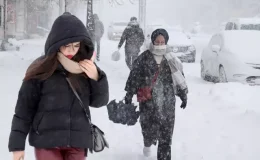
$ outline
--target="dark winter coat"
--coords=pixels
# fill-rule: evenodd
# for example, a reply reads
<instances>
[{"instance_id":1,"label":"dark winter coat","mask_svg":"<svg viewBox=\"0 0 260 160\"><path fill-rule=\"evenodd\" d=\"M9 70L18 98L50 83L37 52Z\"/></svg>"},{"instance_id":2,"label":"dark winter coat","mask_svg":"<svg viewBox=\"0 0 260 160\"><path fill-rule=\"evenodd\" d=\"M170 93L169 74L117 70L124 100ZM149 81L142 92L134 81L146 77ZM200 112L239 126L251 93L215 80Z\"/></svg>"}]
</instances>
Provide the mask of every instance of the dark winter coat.
<instances>
[{"instance_id":1,"label":"dark winter coat","mask_svg":"<svg viewBox=\"0 0 260 160\"><path fill-rule=\"evenodd\" d=\"M126 42L125 47L125 53L129 55L133 54L134 55L138 55L138 54L140 51L140 47L143 45L144 41L144 34L142 29L140 28L138 23L133 23L130 22L129 24L124 31L121 37L118 47L121 48L124 42Z\"/></svg>"},{"instance_id":2,"label":"dark winter coat","mask_svg":"<svg viewBox=\"0 0 260 160\"><path fill-rule=\"evenodd\" d=\"M148 49L138 57L134 63L126 84L125 90L127 91L126 99L132 99L133 95L137 93L140 88L148 86L152 86L152 81L157 71L159 70L159 74L155 84L152 91L152 99L139 103L140 117L140 121L143 137L145 147L149 147L153 144L156 145L157 139L159 143L158 146L158 159L165 159L170 160L171 149L170 144L171 146L174 125L175 117L175 95L173 87L173 83L171 75L171 71L167 61L164 57L162 61L159 68L156 62L152 53Z\"/></svg>"},{"instance_id":3,"label":"dark winter coat","mask_svg":"<svg viewBox=\"0 0 260 160\"><path fill-rule=\"evenodd\" d=\"M25 149L25 142L28 132L29 134L29 144L37 148L71 147L82 148L91 148L92 144L92 138L90 129L90 125L80 104L66 80L67 72L60 64L54 73L50 77L45 80L31 79L23 82L19 92L14 116L13 117L11 131L9 139L9 151L20 151ZM89 45L83 46L89 52L79 52L76 56L86 58L86 57L90 58L93 53L93 45L91 41L84 25L79 19L71 15L66 14L59 17L54 23L45 45L45 55L56 54L57 49L62 45L78 41L85 41L85 43ZM99 79L96 81L89 79L82 75L72 75L72 78L77 81L79 85L78 92L84 104L90 117L89 107L87 106L98 107L106 105L109 99L108 82L105 73L98 68Z\"/></svg>"},{"instance_id":4,"label":"dark winter coat","mask_svg":"<svg viewBox=\"0 0 260 160\"><path fill-rule=\"evenodd\" d=\"M133 65L133 69L131 70L130 74L126 83L125 91L127 91L127 96L131 97L138 92L138 89L148 86L152 86L152 81L156 73L159 69L159 68L156 62L152 53L148 50L147 50L139 56L136 60ZM171 75L171 71L167 61L164 57L161 63L159 74L157 80L157 82L161 82L160 84L156 82L153 91L153 99L159 96L163 100L163 106L160 107L155 105L144 112L153 112L157 114L158 113L160 109L162 109L160 113L163 113L163 116L173 120L174 119L175 101L175 95L173 87L173 83ZM163 92L159 95L158 96L158 92L154 92L156 88L162 89L163 86ZM141 113L143 112L143 108L140 108Z\"/></svg>"},{"instance_id":5,"label":"dark winter coat","mask_svg":"<svg viewBox=\"0 0 260 160\"><path fill-rule=\"evenodd\" d=\"M95 40L100 40L102 37L104 33L104 26L102 22L98 19L95 19L94 24L95 22Z\"/></svg>"}]
</instances>

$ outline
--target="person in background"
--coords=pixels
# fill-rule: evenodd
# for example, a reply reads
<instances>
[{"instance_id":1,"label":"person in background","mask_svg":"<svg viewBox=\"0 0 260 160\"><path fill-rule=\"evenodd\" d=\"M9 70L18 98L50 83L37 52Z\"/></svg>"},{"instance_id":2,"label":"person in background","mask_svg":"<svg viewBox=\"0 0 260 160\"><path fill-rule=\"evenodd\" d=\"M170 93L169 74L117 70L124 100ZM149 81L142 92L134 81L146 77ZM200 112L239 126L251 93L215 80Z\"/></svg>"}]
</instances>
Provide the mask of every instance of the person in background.
<instances>
[{"instance_id":1,"label":"person in background","mask_svg":"<svg viewBox=\"0 0 260 160\"><path fill-rule=\"evenodd\" d=\"M89 106L96 107L106 106L109 98L108 85L107 77L105 73L95 65L93 56L94 46L84 24L75 16L66 12L57 18L54 23L45 44L45 54L34 61L27 70L19 92L12 123L8 147L10 152L13 152L13 160L19 160L24 159L26 138L29 132L29 144L35 148L35 154L36 160L85 160L88 149L92 149L93 144L90 124L78 100L68 82L67 78L78 92L82 101L88 108L84 108L90 117Z\"/></svg>"},{"instance_id":2,"label":"person in background","mask_svg":"<svg viewBox=\"0 0 260 160\"><path fill-rule=\"evenodd\" d=\"M171 160L171 148L175 117L175 104L176 100L175 95L179 96L182 101L181 108L185 109L187 104L187 98L188 88L180 89L179 86L183 83L175 83L176 81L172 72L176 68L178 73L182 73L179 75L184 79L183 69L181 61L176 57L169 61L174 63L175 68L171 68L171 65L166 58L168 54L172 54L170 48L167 48L167 43L169 39L169 35L165 29L158 29L152 32L150 49L147 50L140 55L133 64L133 68L130 73L125 87L126 95L124 99L126 104L131 104L133 95L137 94L137 99L139 103L140 121L144 143L143 154L147 157L151 155L151 151L150 147L158 142L157 160Z\"/></svg>"},{"instance_id":3,"label":"person in background","mask_svg":"<svg viewBox=\"0 0 260 160\"><path fill-rule=\"evenodd\" d=\"M132 66L134 61L135 61L138 56L140 49L143 44L145 39L144 36L143 30L140 27L136 17L132 17L128 25L123 32L120 41L118 45L118 49L119 51L125 41L125 60L127 65L130 70L132 70L133 66Z\"/></svg>"},{"instance_id":4,"label":"person in background","mask_svg":"<svg viewBox=\"0 0 260 160\"><path fill-rule=\"evenodd\" d=\"M93 15L95 28L94 32L94 36L97 49L97 53L95 54L97 54L96 59L98 61L100 61L100 42L102 37L104 33L104 26L100 19L99 18L97 14L95 14Z\"/></svg>"}]
</instances>

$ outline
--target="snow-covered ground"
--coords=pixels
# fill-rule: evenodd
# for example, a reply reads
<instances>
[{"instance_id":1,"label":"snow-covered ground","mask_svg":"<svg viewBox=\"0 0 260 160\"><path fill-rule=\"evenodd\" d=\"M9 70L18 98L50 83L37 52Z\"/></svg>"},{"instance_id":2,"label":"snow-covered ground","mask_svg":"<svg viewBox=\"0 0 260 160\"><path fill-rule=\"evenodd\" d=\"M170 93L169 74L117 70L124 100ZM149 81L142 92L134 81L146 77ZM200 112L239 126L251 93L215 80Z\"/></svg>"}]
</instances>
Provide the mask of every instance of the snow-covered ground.
<instances>
[{"instance_id":1,"label":"snow-covered ground","mask_svg":"<svg viewBox=\"0 0 260 160\"><path fill-rule=\"evenodd\" d=\"M207 45L208 39L200 37L193 37L197 50L197 63L193 64L184 64L184 68L190 91L188 105L185 110L180 109L180 102L178 98L176 109L176 119L172 149L172 159L183 160L260 160L259 146L260 142L260 100L258 99L260 94L260 87L254 86L249 86L237 83L217 84L203 81L200 77L200 73L199 58L202 48ZM12 117L16 101L19 88L26 69L30 62L41 54L43 50L44 40L26 40L20 51L0 52L0 70L1 74L0 85L0 93L2 108L2 112L0 112L0 126L3 130L0 133L0 151L1 159L11 159L12 154L8 152L8 141ZM99 160L122 160L139 160L144 159L142 156L142 138L140 124L131 127L115 124L108 120L106 107L98 109L91 109L93 120L99 127L105 131L106 136L110 143L110 148L98 154L89 155L88 159ZM123 55L118 63L111 61L111 53L116 50L118 42L105 40L101 40L101 61L97 63L107 74L110 86L110 100L116 99L120 100L125 96L124 87L129 71L125 64ZM27 144L25 160L34 160L34 155L33 148ZM153 147L153 152L152 157L148 160L156 160L156 147Z\"/></svg>"}]
</instances>

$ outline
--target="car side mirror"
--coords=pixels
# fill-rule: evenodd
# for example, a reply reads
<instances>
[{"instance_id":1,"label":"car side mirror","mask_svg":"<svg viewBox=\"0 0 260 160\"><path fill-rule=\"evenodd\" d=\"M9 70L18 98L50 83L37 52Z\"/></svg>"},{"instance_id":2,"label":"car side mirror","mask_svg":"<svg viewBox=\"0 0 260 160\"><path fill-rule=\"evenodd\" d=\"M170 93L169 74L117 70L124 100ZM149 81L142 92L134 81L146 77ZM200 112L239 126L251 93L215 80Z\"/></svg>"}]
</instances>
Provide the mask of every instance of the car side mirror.
<instances>
[{"instance_id":1,"label":"car side mirror","mask_svg":"<svg viewBox=\"0 0 260 160\"><path fill-rule=\"evenodd\" d=\"M219 45L212 45L212 47L211 48L213 52L218 53L220 52L221 48Z\"/></svg>"}]
</instances>

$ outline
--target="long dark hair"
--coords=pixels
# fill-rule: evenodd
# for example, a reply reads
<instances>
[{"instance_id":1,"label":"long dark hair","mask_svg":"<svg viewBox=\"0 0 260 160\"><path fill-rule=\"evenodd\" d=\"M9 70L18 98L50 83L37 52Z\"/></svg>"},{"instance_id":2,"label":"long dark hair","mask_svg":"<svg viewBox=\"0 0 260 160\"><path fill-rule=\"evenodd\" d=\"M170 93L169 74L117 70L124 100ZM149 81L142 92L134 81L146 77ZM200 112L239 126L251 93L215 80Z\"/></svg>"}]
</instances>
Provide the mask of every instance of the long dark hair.
<instances>
[{"instance_id":1,"label":"long dark hair","mask_svg":"<svg viewBox=\"0 0 260 160\"><path fill-rule=\"evenodd\" d=\"M25 76L23 80L26 81L32 79L46 80L48 78L55 72L59 63L57 57L57 53L54 53L47 56L42 56L36 59L28 68L26 72ZM80 42L80 47L78 53L71 59L73 60L77 62L78 62L84 59L89 59L92 57L94 49L94 47L91 41L86 41L86 40Z\"/></svg>"},{"instance_id":2,"label":"long dark hair","mask_svg":"<svg viewBox=\"0 0 260 160\"><path fill-rule=\"evenodd\" d=\"M56 54L52 54L48 56L42 56L36 59L28 68L26 72L25 76L23 80L26 81L32 79L36 79L45 80L51 76L54 72L56 69L58 65L58 61L57 56Z\"/></svg>"}]
</instances>

